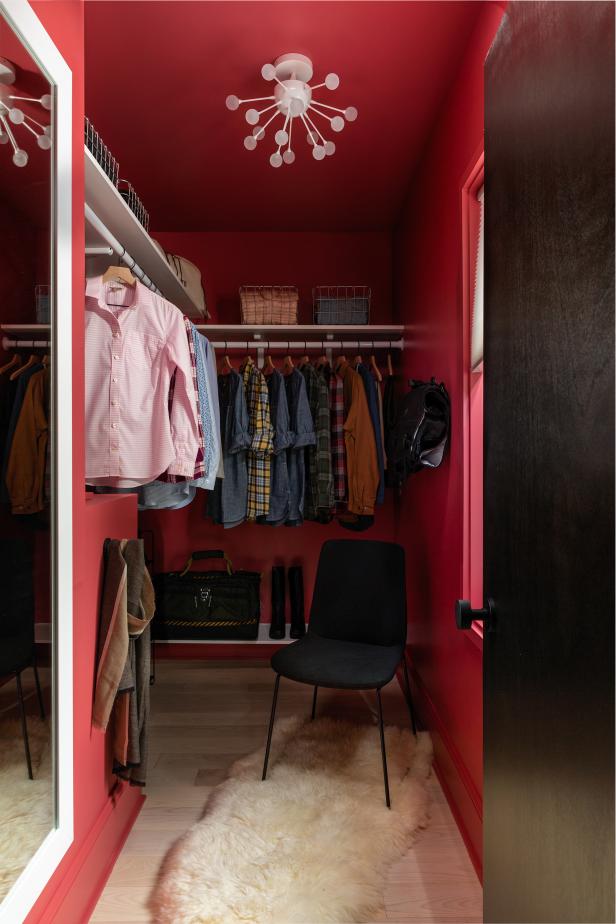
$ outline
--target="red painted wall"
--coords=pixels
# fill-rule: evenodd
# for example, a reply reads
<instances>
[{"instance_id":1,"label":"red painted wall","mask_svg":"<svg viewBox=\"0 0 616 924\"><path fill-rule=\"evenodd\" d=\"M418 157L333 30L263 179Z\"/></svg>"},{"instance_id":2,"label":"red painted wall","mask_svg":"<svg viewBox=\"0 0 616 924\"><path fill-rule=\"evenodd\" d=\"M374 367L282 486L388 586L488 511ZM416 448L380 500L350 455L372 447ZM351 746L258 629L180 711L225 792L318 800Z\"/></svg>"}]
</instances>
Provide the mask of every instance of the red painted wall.
<instances>
[{"instance_id":1,"label":"red painted wall","mask_svg":"<svg viewBox=\"0 0 616 924\"><path fill-rule=\"evenodd\" d=\"M464 176L483 143L483 63L504 11L499 4L485 3L457 75L414 175L395 243L394 274L397 309L406 326L410 349L405 351L405 376L428 379L433 375L446 383L452 402L452 430L449 454L440 469L412 476L406 486L395 533L407 549L410 639L415 681L423 719L433 733L439 771L478 868L481 862L482 716L482 652L454 627L454 601L462 596L463 524L462 390L463 386L461 287L461 189Z\"/></svg>"},{"instance_id":2,"label":"red painted wall","mask_svg":"<svg viewBox=\"0 0 616 924\"><path fill-rule=\"evenodd\" d=\"M392 315L392 235L385 231L339 232L239 232L153 232L153 236L169 251L190 259L200 268L212 323L240 323L239 290L240 285L295 285L299 288L300 302L299 323L312 323L312 288L317 285L369 285L372 289L372 318L375 322L389 323Z\"/></svg>"},{"instance_id":3,"label":"red painted wall","mask_svg":"<svg viewBox=\"0 0 616 924\"><path fill-rule=\"evenodd\" d=\"M111 799L110 790L115 785L108 772L104 736L91 730L91 711L100 591L103 539L107 536L128 536L136 533L136 513L134 499L125 497L86 499L84 489L84 389L83 332L84 306L83 119L83 0L57 0L53 3L35 2L32 6L73 72L73 392L74 614L74 842L28 917L28 924L56 921L66 924L81 924L85 922L141 803L140 790L116 789Z\"/></svg>"}]
</instances>

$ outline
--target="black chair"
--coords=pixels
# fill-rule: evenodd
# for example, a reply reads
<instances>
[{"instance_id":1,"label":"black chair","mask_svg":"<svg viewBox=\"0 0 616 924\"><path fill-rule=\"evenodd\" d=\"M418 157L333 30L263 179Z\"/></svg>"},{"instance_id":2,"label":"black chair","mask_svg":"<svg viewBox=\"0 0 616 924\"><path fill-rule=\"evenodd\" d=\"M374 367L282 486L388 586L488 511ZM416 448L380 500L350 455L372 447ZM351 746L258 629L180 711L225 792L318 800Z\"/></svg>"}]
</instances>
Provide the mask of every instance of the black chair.
<instances>
[{"instance_id":1,"label":"black chair","mask_svg":"<svg viewBox=\"0 0 616 924\"><path fill-rule=\"evenodd\" d=\"M45 718L44 708L35 655L33 565L31 544L24 539L0 540L0 584L2 591L0 598L0 677L15 676L25 754L29 778L33 779L32 765L29 744L21 674L27 667L33 667L41 719Z\"/></svg>"},{"instance_id":2,"label":"black chair","mask_svg":"<svg viewBox=\"0 0 616 924\"><path fill-rule=\"evenodd\" d=\"M390 807L390 800L381 697L380 689L392 680L399 665L403 663L407 702L413 734L416 730L405 652L407 630L404 551L400 546L390 542L349 540L331 540L324 543L320 555L307 634L298 641L277 651L271 659L271 665L276 674L262 779L266 779L277 700L281 676L315 686L311 714L315 718L318 687L357 690L375 689L377 696L386 805Z\"/></svg>"}]
</instances>

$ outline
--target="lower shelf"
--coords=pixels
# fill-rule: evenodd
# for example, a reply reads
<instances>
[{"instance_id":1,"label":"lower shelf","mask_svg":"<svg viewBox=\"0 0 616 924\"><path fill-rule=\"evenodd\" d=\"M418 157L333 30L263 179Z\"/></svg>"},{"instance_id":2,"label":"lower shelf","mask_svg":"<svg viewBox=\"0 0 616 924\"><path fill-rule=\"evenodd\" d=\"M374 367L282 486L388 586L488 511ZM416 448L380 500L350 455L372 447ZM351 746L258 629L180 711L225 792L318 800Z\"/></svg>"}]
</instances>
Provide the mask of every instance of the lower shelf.
<instances>
[{"instance_id":1,"label":"lower shelf","mask_svg":"<svg viewBox=\"0 0 616 924\"><path fill-rule=\"evenodd\" d=\"M228 639L208 640L198 639L164 640L165 639L155 640L155 644L172 645L184 645L188 644L193 645L199 644L206 645L282 645L291 643L296 640L288 636L290 626L287 624L287 636L283 639L273 639L269 637L269 623L260 623L258 636L256 640Z\"/></svg>"}]
</instances>

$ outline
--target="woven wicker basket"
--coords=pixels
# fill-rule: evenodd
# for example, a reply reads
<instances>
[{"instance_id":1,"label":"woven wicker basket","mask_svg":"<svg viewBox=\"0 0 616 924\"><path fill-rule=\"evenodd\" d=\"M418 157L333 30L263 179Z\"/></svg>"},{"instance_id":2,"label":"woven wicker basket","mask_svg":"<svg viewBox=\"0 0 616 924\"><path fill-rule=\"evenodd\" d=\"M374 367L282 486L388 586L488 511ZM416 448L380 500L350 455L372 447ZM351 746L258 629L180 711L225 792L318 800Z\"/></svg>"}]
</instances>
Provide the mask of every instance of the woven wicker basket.
<instances>
[{"instance_id":1,"label":"woven wicker basket","mask_svg":"<svg viewBox=\"0 0 616 924\"><path fill-rule=\"evenodd\" d=\"M241 318L243 324L260 325L294 325L298 323L298 288L290 286L242 286L240 290Z\"/></svg>"}]
</instances>

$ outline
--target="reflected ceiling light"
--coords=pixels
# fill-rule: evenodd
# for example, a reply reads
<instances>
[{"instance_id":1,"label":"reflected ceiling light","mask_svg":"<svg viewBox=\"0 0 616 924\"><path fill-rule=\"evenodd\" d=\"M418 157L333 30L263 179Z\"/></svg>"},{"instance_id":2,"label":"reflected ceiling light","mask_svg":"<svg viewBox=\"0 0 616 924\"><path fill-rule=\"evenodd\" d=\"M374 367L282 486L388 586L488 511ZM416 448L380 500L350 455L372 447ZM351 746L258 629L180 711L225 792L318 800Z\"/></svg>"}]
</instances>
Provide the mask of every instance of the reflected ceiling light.
<instances>
[{"instance_id":1,"label":"reflected ceiling light","mask_svg":"<svg viewBox=\"0 0 616 924\"><path fill-rule=\"evenodd\" d=\"M312 154L316 161L335 154L336 144L322 134L321 128L338 133L344 129L346 122L354 122L358 114L356 107L339 108L314 100L312 94L316 90L324 87L331 91L338 88L340 81L337 74L329 73L323 82L312 86L308 83L313 78L313 67L310 59L298 53L291 53L279 56L273 64L267 63L261 68L261 76L267 81L276 83L273 95L248 99L241 99L234 95L227 96L226 105L229 110L237 110L241 104L271 102L262 109L250 108L245 112L246 121L252 127L252 133L245 137L244 145L247 150L254 150L265 135L266 129L280 117L284 120L282 127L274 125L274 139L277 149L269 158L271 166L276 167L295 162L295 152L292 146L293 126L302 124L306 131L308 144L312 146ZM328 122L328 126L313 120L317 116ZM264 123L259 122L262 116L266 117Z\"/></svg>"},{"instance_id":2,"label":"reflected ceiling light","mask_svg":"<svg viewBox=\"0 0 616 924\"><path fill-rule=\"evenodd\" d=\"M0 144L10 143L13 149L13 163L19 167L26 166L29 158L28 154L18 143L11 125L16 126L20 125L32 134L36 139L39 147L44 150L49 150L52 144L51 131L51 124L45 125L24 112L15 102L25 102L39 105L42 109L50 111L52 107L52 98L51 94L45 94L38 98L15 95L2 95L0 97ZM12 85L15 80L15 69L13 64L5 59L0 59L0 85Z\"/></svg>"}]
</instances>

